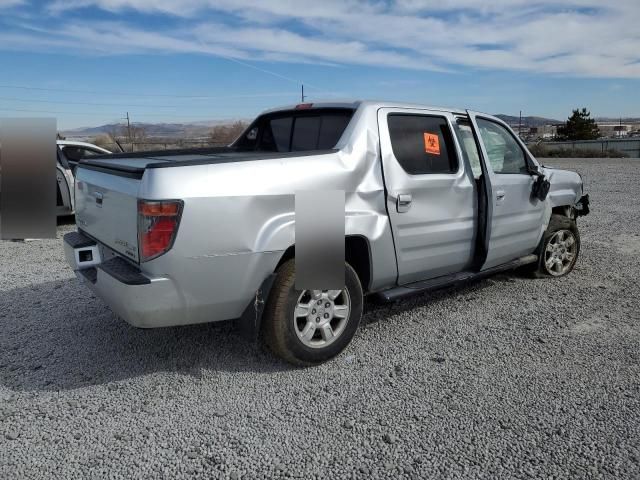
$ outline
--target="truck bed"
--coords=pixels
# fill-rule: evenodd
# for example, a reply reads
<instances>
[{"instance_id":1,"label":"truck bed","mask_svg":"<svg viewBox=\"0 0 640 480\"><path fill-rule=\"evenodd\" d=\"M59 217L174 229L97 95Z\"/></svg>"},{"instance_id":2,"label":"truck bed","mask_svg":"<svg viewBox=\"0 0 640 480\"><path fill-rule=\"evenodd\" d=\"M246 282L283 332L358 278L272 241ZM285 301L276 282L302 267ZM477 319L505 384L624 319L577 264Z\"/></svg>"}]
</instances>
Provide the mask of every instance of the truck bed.
<instances>
[{"instance_id":1,"label":"truck bed","mask_svg":"<svg viewBox=\"0 0 640 480\"><path fill-rule=\"evenodd\" d=\"M196 165L217 164L234 162L263 160L275 158L292 158L313 155L319 155L335 153L337 149L286 152L240 151L230 147L214 147L140 152L103 155L82 160L77 167L87 169L107 172L116 175L140 179L146 169L155 168L163 168Z\"/></svg>"}]
</instances>

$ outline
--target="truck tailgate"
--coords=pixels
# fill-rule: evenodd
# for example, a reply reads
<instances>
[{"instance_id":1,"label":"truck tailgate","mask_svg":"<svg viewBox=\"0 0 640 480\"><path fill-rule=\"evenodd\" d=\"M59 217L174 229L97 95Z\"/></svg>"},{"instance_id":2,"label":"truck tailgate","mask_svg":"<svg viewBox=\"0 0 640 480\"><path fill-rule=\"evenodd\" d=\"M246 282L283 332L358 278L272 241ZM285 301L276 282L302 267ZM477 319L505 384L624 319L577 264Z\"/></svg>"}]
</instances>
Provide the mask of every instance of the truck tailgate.
<instances>
[{"instance_id":1,"label":"truck tailgate","mask_svg":"<svg viewBox=\"0 0 640 480\"><path fill-rule=\"evenodd\" d=\"M99 170L80 167L76 171L76 186L75 190L76 212L76 222L79 228L95 239L135 262L139 262L137 220L137 199L140 182L140 176L134 175L126 176L104 169Z\"/></svg>"}]
</instances>

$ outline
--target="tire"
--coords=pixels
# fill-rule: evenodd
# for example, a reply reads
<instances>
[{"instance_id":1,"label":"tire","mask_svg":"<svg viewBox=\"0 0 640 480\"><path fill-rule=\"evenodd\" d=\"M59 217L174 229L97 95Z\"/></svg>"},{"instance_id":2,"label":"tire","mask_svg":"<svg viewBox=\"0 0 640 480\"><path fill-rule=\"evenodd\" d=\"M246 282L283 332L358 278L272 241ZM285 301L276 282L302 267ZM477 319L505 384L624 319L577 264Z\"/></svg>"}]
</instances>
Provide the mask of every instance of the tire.
<instances>
[{"instance_id":1,"label":"tire","mask_svg":"<svg viewBox=\"0 0 640 480\"><path fill-rule=\"evenodd\" d=\"M303 366L315 365L328 361L344 350L353 338L362 317L363 303L363 291L355 270L345 262L345 279L346 289L339 291L317 291L295 290L295 258L280 265L265 308L262 326L263 340L270 350L277 356L294 365ZM322 301L319 307L317 301Z\"/></svg>"},{"instance_id":2,"label":"tire","mask_svg":"<svg viewBox=\"0 0 640 480\"><path fill-rule=\"evenodd\" d=\"M538 278L545 277L558 277L563 276L571 272L575 266L580 252L580 237L576 222L575 220L563 215L556 214L552 214L550 221L538 251L539 259L533 272L533 276Z\"/></svg>"}]
</instances>

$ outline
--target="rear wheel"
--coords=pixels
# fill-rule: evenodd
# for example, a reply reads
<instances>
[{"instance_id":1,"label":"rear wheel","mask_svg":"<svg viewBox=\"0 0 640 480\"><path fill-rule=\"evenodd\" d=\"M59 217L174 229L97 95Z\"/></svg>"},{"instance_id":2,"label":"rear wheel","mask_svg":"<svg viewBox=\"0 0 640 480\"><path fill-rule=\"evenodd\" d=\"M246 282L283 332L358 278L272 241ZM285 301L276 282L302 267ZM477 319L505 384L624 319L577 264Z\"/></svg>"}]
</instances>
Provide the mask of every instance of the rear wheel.
<instances>
[{"instance_id":1,"label":"rear wheel","mask_svg":"<svg viewBox=\"0 0 640 480\"><path fill-rule=\"evenodd\" d=\"M263 331L265 344L278 356L291 363L304 366L318 364L335 357L349 344L357 329L362 315L363 303L363 294L361 284L355 271L349 264L345 264L345 288L341 290L296 290L295 285L295 260L291 259L283 264L279 269L264 312Z\"/></svg>"},{"instance_id":2,"label":"rear wheel","mask_svg":"<svg viewBox=\"0 0 640 480\"><path fill-rule=\"evenodd\" d=\"M563 215L553 214L551 218L542 243L539 253L539 259L536 271L534 272L536 276L550 276L557 277L565 275L572 271L577 261L580 249L580 238L577 226L575 220L569 218Z\"/></svg>"}]
</instances>

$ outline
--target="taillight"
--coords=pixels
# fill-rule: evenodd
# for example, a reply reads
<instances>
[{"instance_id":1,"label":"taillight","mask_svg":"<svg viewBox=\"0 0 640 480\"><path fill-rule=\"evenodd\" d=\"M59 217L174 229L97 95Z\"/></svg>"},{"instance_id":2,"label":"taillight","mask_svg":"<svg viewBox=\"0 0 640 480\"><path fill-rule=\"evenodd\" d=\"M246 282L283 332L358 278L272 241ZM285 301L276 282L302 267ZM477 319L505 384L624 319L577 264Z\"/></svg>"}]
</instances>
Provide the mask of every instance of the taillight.
<instances>
[{"instance_id":1,"label":"taillight","mask_svg":"<svg viewBox=\"0 0 640 480\"><path fill-rule=\"evenodd\" d=\"M138 200L138 236L140 255L140 261L146 261L155 258L165 253L172 247L177 231L182 211L182 201L177 200L163 201Z\"/></svg>"}]
</instances>

